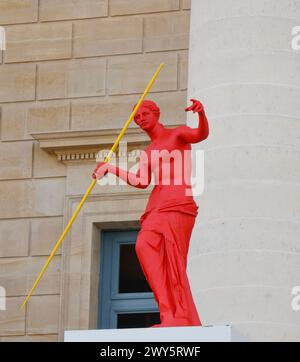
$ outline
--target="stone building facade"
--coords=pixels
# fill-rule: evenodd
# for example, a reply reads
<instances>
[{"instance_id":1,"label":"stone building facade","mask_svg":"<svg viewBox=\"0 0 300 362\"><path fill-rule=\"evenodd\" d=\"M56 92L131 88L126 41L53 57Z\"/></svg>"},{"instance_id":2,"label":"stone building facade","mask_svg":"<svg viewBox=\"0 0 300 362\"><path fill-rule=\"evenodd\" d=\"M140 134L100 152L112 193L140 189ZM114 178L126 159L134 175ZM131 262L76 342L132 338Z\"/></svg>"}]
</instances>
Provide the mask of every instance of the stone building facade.
<instances>
[{"instance_id":1,"label":"stone building facade","mask_svg":"<svg viewBox=\"0 0 300 362\"><path fill-rule=\"evenodd\" d=\"M64 257L58 252L25 310L19 307L60 235L74 208L89 185L97 151L111 146L144 88L161 62L166 63L149 97L159 103L162 111L162 119L166 125L185 124L190 5L187 0L39 0L0 0L0 24L6 31L6 51L0 51L0 99L1 121L0 167L0 284L6 288L7 308L6 313L0 312L0 341L51 341L62 340L63 329L90 328L95 326L94 296L90 291L98 264L89 258L101 228L116 224L124 228L135 225L145 205L149 192L138 192L125 186L103 188L96 186L63 245ZM144 147L148 140L132 123L125 140L134 148Z\"/></svg>"},{"instance_id":2,"label":"stone building facade","mask_svg":"<svg viewBox=\"0 0 300 362\"><path fill-rule=\"evenodd\" d=\"M19 308L57 240L90 183L97 152L112 145L143 89L161 61L166 64L148 97L160 104L163 124L172 126L186 123L185 109L188 98L198 98L204 102L210 125L210 139L194 147L205 150L205 191L196 200L199 206L199 214L190 245L188 272L200 317L205 325L231 324L248 340L300 340L300 312L292 309L292 288L300 284L299 116L299 54L291 49L291 29L300 23L300 0L294 0L209 0L13 0L0 0L0 24L6 31L6 50L0 53L0 109L1 113L0 172L0 286L5 287L7 304L5 314L0 309L0 341L61 341L65 329L91 329L96 327L99 266L99 242L102 230L118 227L125 230L137 226L151 189L137 190L124 185L95 187L25 310ZM144 134L132 124L125 136L128 150L139 151L149 142ZM125 153L125 145L121 144L121 159ZM193 125L192 117L187 123Z\"/></svg>"}]
</instances>

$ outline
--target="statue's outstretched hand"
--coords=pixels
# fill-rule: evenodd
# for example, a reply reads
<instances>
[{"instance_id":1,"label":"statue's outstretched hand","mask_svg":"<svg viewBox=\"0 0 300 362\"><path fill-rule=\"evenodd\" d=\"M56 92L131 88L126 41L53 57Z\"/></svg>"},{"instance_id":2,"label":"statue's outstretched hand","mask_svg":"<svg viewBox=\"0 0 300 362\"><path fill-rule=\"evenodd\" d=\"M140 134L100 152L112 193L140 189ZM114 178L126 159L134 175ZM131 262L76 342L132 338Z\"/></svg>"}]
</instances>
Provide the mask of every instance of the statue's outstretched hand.
<instances>
[{"instance_id":1,"label":"statue's outstretched hand","mask_svg":"<svg viewBox=\"0 0 300 362\"><path fill-rule=\"evenodd\" d=\"M205 110L204 109L204 108L201 102L197 100L193 99L191 99L189 100L193 102L193 104L191 106L186 108L185 110L186 112L191 111L193 111L193 113L199 113Z\"/></svg>"},{"instance_id":2,"label":"statue's outstretched hand","mask_svg":"<svg viewBox=\"0 0 300 362\"><path fill-rule=\"evenodd\" d=\"M95 169L92 175L92 176L95 180L96 178L99 179L106 175L108 172L108 163L106 162L100 162Z\"/></svg>"}]
</instances>

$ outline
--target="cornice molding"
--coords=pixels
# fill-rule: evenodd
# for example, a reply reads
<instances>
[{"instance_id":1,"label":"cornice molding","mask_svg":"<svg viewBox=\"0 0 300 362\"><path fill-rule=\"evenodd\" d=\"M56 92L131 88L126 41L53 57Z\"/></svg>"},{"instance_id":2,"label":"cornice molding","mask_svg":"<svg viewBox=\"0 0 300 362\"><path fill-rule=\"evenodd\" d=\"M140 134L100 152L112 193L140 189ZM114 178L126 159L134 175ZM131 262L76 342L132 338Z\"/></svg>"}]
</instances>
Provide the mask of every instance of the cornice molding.
<instances>
[{"instance_id":1,"label":"cornice molding","mask_svg":"<svg viewBox=\"0 0 300 362\"><path fill-rule=\"evenodd\" d=\"M32 137L39 142L40 148L51 154L55 154L58 160L63 162L74 161L95 160L97 154L101 151L103 151L101 157L107 154L117 138L121 131L121 129L110 129L98 130L84 130L62 131L35 133L31 133ZM136 126L132 128L128 128L119 145L118 157L127 156L128 150L133 155L141 149L144 149L150 141L146 133ZM166 128L173 128L178 126L178 124L174 125L167 125Z\"/></svg>"}]
</instances>

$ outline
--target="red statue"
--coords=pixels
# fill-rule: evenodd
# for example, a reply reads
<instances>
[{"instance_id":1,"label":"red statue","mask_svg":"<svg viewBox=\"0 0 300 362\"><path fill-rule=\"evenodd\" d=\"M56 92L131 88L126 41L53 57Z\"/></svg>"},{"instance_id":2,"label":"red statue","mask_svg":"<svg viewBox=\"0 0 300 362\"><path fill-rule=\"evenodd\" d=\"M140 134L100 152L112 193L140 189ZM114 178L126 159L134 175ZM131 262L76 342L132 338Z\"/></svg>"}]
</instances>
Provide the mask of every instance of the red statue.
<instances>
[{"instance_id":1,"label":"red statue","mask_svg":"<svg viewBox=\"0 0 300 362\"><path fill-rule=\"evenodd\" d=\"M189 326L200 326L201 324L192 296L186 271L188 250L190 238L198 211L198 207L193 198L191 190L191 143L197 143L206 139L209 134L209 128L203 105L195 99L190 100L194 103L184 111L197 112L199 117L199 126L194 129L184 125L171 129L166 128L159 122L160 110L154 102L149 100L143 102L134 118L136 124L150 136L151 142L142 153L139 163L139 169L136 174L123 170L108 163L100 162L93 173L93 178L100 178L108 172L113 173L131 185L138 188L146 188L151 182L151 176L153 172L155 179L155 185L152 191L145 211L140 219L141 229L136 240L136 252L143 271L159 307L161 323L152 327ZM176 150L177 159L170 157ZM166 177L166 169L170 170ZM159 157L156 156L162 151Z\"/></svg>"}]
</instances>

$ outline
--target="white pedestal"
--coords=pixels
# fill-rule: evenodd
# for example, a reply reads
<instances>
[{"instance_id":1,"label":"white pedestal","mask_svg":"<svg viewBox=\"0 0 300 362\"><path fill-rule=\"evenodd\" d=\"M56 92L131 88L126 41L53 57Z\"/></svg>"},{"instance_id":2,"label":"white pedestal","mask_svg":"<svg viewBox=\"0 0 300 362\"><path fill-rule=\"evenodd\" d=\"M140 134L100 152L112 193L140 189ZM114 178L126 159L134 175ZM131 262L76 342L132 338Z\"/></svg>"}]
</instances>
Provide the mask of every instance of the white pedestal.
<instances>
[{"instance_id":1,"label":"white pedestal","mask_svg":"<svg viewBox=\"0 0 300 362\"><path fill-rule=\"evenodd\" d=\"M112 329L65 331L64 338L65 342L224 342L241 341L234 329L230 326L205 326L203 327L175 327L153 328Z\"/></svg>"}]
</instances>

